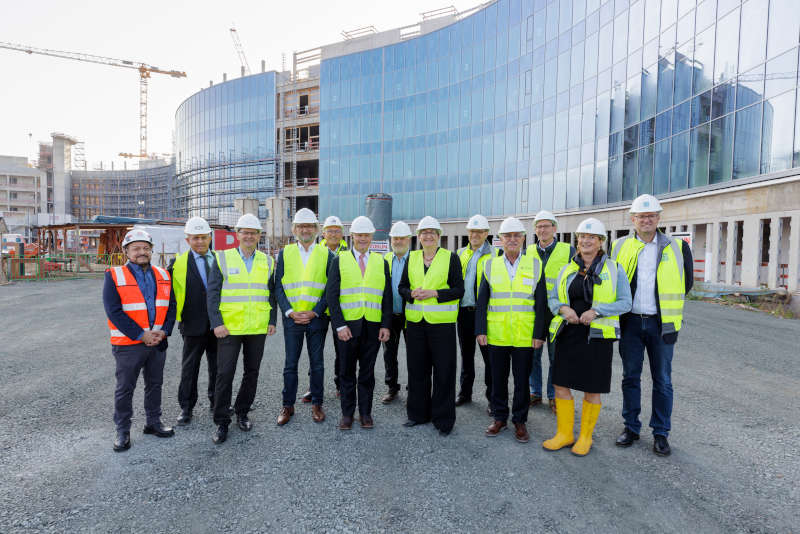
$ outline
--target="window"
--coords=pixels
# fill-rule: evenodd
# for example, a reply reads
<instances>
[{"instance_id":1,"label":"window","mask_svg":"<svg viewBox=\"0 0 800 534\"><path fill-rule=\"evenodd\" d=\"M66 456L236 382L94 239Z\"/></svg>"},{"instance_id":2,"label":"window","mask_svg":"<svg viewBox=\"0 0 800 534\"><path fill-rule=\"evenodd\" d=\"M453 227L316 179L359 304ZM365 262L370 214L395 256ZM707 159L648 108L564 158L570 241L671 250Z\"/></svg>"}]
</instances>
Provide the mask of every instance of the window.
<instances>
[{"instance_id":1,"label":"window","mask_svg":"<svg viewBox=\"0 0 800 534\"><path fill-rule=\"evenodd\" d=\"M761 173L765 174L782 170L792 167L792 141L794 132L795 102L795 90L765 101L763 107L761 162Z\"/></svg>"}]
</instances>

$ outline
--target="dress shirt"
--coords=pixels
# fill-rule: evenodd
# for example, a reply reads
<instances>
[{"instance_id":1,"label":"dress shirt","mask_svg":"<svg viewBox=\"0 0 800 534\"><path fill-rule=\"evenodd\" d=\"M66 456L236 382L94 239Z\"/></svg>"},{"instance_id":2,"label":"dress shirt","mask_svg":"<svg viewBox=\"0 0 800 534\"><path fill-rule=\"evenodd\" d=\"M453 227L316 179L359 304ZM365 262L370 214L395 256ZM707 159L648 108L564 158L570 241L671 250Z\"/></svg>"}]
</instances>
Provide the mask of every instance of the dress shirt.
<instances>
[{"instance_id":1,"label":"dress shirt","mask_svg":"<svg viewBox=\"0 0 800 534\"><path fill-rule=\"evenodd\" d=\"M407 251L402 257L395 255L392 259L392 264L391 279L393 299L393 314L399 314L403 313L403 300L398 290L399 285L405 265L409 255L409 251Z\"/></svg>"},{"instance_id":2,"label":"dress shirt","mask_svg":"<svg viewBox=\"0 0 800 534\"><path fill-rule=\"evenodd\" d=\"M241 257L245 264L248 273L252 272L251 271L255 255L255 249L248 258L239 246L238 250Z\"/></svg>"},{"instance_id":3,"label":"dress shirt","mask_svg":"<svg viewBox=\"0 0 800 534\"><path fill-rule=\"evenodd\" d=\"M214 265L214 257L213 253L209 250L203 255L202 255L192 250L191 251L200 275L202 281L205 288L208 286L207 274L205 265L200 262L203 261L207 264L207 269L210 270ZM202 256L203 260L199 260Z\"/></svg>"},{"instance_id":4,"label":"dress shirt","mask_svg":"<svg viewBox=\"0 0 800 534\"><path fill-rule=\"evenodd\" d=\"M155 319L156 312L155 308L156 288L156 283L152 268L148 265L144 268L137 264L130 262L127 265L134 276L140 288L146 303L149 322L151 327L153 326Z\"/></svg>"},{"instance_id":5,"label":"dress shirt","mask_svg":"<svg viewBox=\"0 0 800 534\"><path fill-rule=\"evenodd\" d=\"M464 280L464 295L461 300L461 307L471 307L475 306L476 298L475 291L477 272L477 264L480 257L479 250L474 251L467 265Z\"/></svg>"},{"instance_id":6,"label":"dress shirt","mask_svg":"<svg viewBox=\"0 0 800 534\"><path fill-rule=\"evenodd\" d=\"M308 250L304 248L301 243L297 242L297 245L300 252L300 256L304 267L306 266L315 246L312 242L309 246Z\"/></svg>"},{"instance_id":7,"label":"dress shirt","mask_svg":"<svg viewBox=\"0 0 800 534\"><path fill-rule=\"evenodd\" d=\"M503 255L504 260L509 277L512 282L513 282L519 265L520 259L522 256L521 250L516 259L513 263L509 260L506 254Z\"/></svg>"},{"instance_id":8,"label":"dress shirt","mask_svg":"<svg viewBox=\"0 0 800 534\"><path fill-rule=\"evenodd\" d=\"M637 234L636 239L645 244L644 248L638 253L637 272L637 284L636 291L633 297L632 312L638 314L643 314L652 315L658 313L655 293L656 275L659 257L657 240L655 237L648 243L644 243Z\"/></svg>"}]
</instances>

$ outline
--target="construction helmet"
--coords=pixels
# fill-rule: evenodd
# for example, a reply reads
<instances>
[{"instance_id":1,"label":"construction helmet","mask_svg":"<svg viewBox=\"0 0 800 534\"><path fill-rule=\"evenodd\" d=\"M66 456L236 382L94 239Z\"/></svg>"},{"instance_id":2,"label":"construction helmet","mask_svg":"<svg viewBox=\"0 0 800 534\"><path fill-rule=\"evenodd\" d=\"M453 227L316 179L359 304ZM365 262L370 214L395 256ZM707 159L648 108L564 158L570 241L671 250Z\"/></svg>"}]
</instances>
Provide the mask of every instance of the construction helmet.
<instances>
[{"instance_id":1,"label":"construction helmet","mask_svg":"<svg viewBox=\"0 0 800 534\"><path fill-rule=\"evenodd\" d=\"M542 220L546 220L550 221L557 226L557 220L553 213L549 211L545 210L540 210L536 215L534 219L534 227L536 223Z\"/></svg>"},{"instance_id":2,"label":"construction helmet","mask_svg":"<svg viewBox=\"0 0 800 534\"><path fill-rule=\"evenodd\" d=\"M389 237L410 237L412 234L411 230L408 224L402 221L396 221L392 226L389 233Z\"/></svg>"},{"instance_id":3,"label":"construction helmet","mask_svg":"<svg viewBox=\"0 0 800 534\"><path fill-rule=\"evenodd\" d=\"M634 199L630 209L630 213L638 213L661 212L662 208L657 198L649 194L643 194Z\"/></svg>"},{"instance_id":4,"label":"construction helmet","mask_svg":"<svg viewBox=\"0 0 800 534\"><path fill-rule=\"evenodd\" d=\"M122 242L123 249L124 248L131 243L139 241L146 242L152 246L153 242L152 238L149 233L143 230L135 228L126 233Z\"/></svg>"},{"instance_id":5,"label":"construction helmet","mask_svg":"<svg viewBox=\"0 0 800 534\"><path fill-rule=\"evenodd\" d=\"M325 219L324 223L322 227L323 230L328 227L338 227L343 228L343 225L341 221L338 217L331 215Z\"/></svg>"},{"instance_id":6,"label":"construction helmet","mask_svg":"<svg viewBox=\"0 0 800 534\"><path fill-rule=\"evenodd\" d=\"M430 229L437 230L441 235L442 229L439 222L435 217L429 216L424 216L420 221L416 228L417 233L423 230Z\"/></svg>"},{"instance_id":7,"label":"construction helmet","mask_svg":"<svg viewBox=\"0 0 800 534\"><path fill-rule=\"evenodd\" d=\"M192 235L199 235L210 234L212 231L207 221L203 217L195 216L188 219L186 223L184 228L184 232L187 236Z\"/></svg>"},{"instance_id":8,"label":"construction helmet","mask_svg":"<svg viewBox=\"0 0 800 534\"><path fill-rule=\"evenodd\" d=\"M480 214L476 214L471 217L466 225L466 230L484 230L488 231L490 229L489 224L487 218Z\"/></svg>"},{"instance_id":9,"label":"construction helmet","mask_svg":"<svg viewBox=\"0 0 800 534\"><path fill-rule=\"evenodd\" d=\"M508 217L503 220L500 226L498 234L502 234L514 232L526 233L525 227L521 221L515 217Z\"/></svg>"},{"instance_id":10,"label":"construction helmet","mask_svg":"<svg viewBox=\"0 0 800 534\"><path fill-rule=\"evenodd\" d=\"M296 212L293 219L292 224L318 224L318 219L314 212L307 208L302 208Z\"/></svg>"},{"instance_id":11,"label":"construction helmet","mask_svg":"<svg viewBox=\"0 0 800 534\"><path fill-rule=\"evenodd\" d=\"M235 226L235 230L244 229L254 229L262 232L262 226L260 221L255 215L247 213L241 216L238 220Z\"/></svg>"},{"instance_id":12,"label":"construction helmet","mask_svg":"<svg viewBox=\"0 0 800 534\"><path fill-rule=\"evenodd\" d=\"M607 235L604 223L595 218L587 218L579 224L575 232L577 234L590 234L600 236L605 239Z\"/></svg>"},{"instance_id":13,"label":"construction helmet","mask_svg":"<svg viewBox=\"0 0 800 534\"><path fill-rule=\"evenodd\" d=\"M350 228L350 233L359 233L364 234L369 233L373 233L376 231L374 226L372 222L368 217L364 216L357 216L352 222Z\"/></svg>"}]
</instances>

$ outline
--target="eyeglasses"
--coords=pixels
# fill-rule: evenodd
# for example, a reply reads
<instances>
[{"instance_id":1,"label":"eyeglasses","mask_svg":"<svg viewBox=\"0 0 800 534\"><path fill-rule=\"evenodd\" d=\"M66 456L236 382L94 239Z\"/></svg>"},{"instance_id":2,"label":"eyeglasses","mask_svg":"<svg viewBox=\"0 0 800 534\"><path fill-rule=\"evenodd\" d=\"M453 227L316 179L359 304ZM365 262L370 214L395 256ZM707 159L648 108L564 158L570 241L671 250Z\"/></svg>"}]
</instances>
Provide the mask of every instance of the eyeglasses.
<instances>
[{"instance_id":1,"label":"eyeglasses","mask_svg":"<svg viewBox=\"0 0 800 534\"><path fill-rule=\"evenodd\" d=\"M260 233L261 232L255 231L248 231L240 230L239 233L241 236L248 237L258 237Z\"/></svg>"},{"instance_id":2,"label":"eyeglasses","mask_svg":"<svg viewBox=\"0 0 800 534\"><path fill-rule=\"evenodd\" d=\"M649 214L640 214L634 215L634 218L638 220L653 220L657 219L660 215L653 213Z\"/></svg>"},{"instance_id":3,"label":"eyeglasses","mask_svg":"<svg viewBox=\"0 0 800 534\"><path fill-rule=\"evenodd\" d=\"M419 233L420 236L438 236L438 232L435 230L424 230Z\"/></svg>"},{"instance_id":4,"label":"eyeglasses","mask_svg":"<svg viewBox=\"0 0 800 534\"><path fill-rule=\"evenodd\" d=\"M535 230L542 230L554 227L555 226L551 223L546 223L544 224L537 224L535 228L537 229Z\"/></svg>"}]
</instances>

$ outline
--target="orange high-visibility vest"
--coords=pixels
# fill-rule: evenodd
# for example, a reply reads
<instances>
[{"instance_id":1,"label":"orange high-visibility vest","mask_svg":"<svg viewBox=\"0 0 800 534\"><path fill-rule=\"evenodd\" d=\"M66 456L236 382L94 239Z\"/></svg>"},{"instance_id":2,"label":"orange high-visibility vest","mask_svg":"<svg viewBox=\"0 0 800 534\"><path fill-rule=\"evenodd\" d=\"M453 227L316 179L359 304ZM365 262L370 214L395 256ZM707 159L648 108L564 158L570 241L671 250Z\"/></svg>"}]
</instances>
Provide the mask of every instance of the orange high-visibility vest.
<instances>
[{"instance_id":1,"label":"orange high-visibility vest","mask_svg":"<svg viewBox=\"0 0 800 534\"><path fill-rule=\"evenodd\" d=\"M151 331L146 302L133 274L125 264L109 269L119 295L123 311L145 331ZM156 311L154 323L152 330L161 330L165 322L169 305L171 286L170 276L166 270L156 266L151 266L155 275L156 285ZM110 331L110 340L112 345L133 345L142 343L142 341L130 339L117 329L109 319L108 324Z\"/></svg>"}]
</instances>

